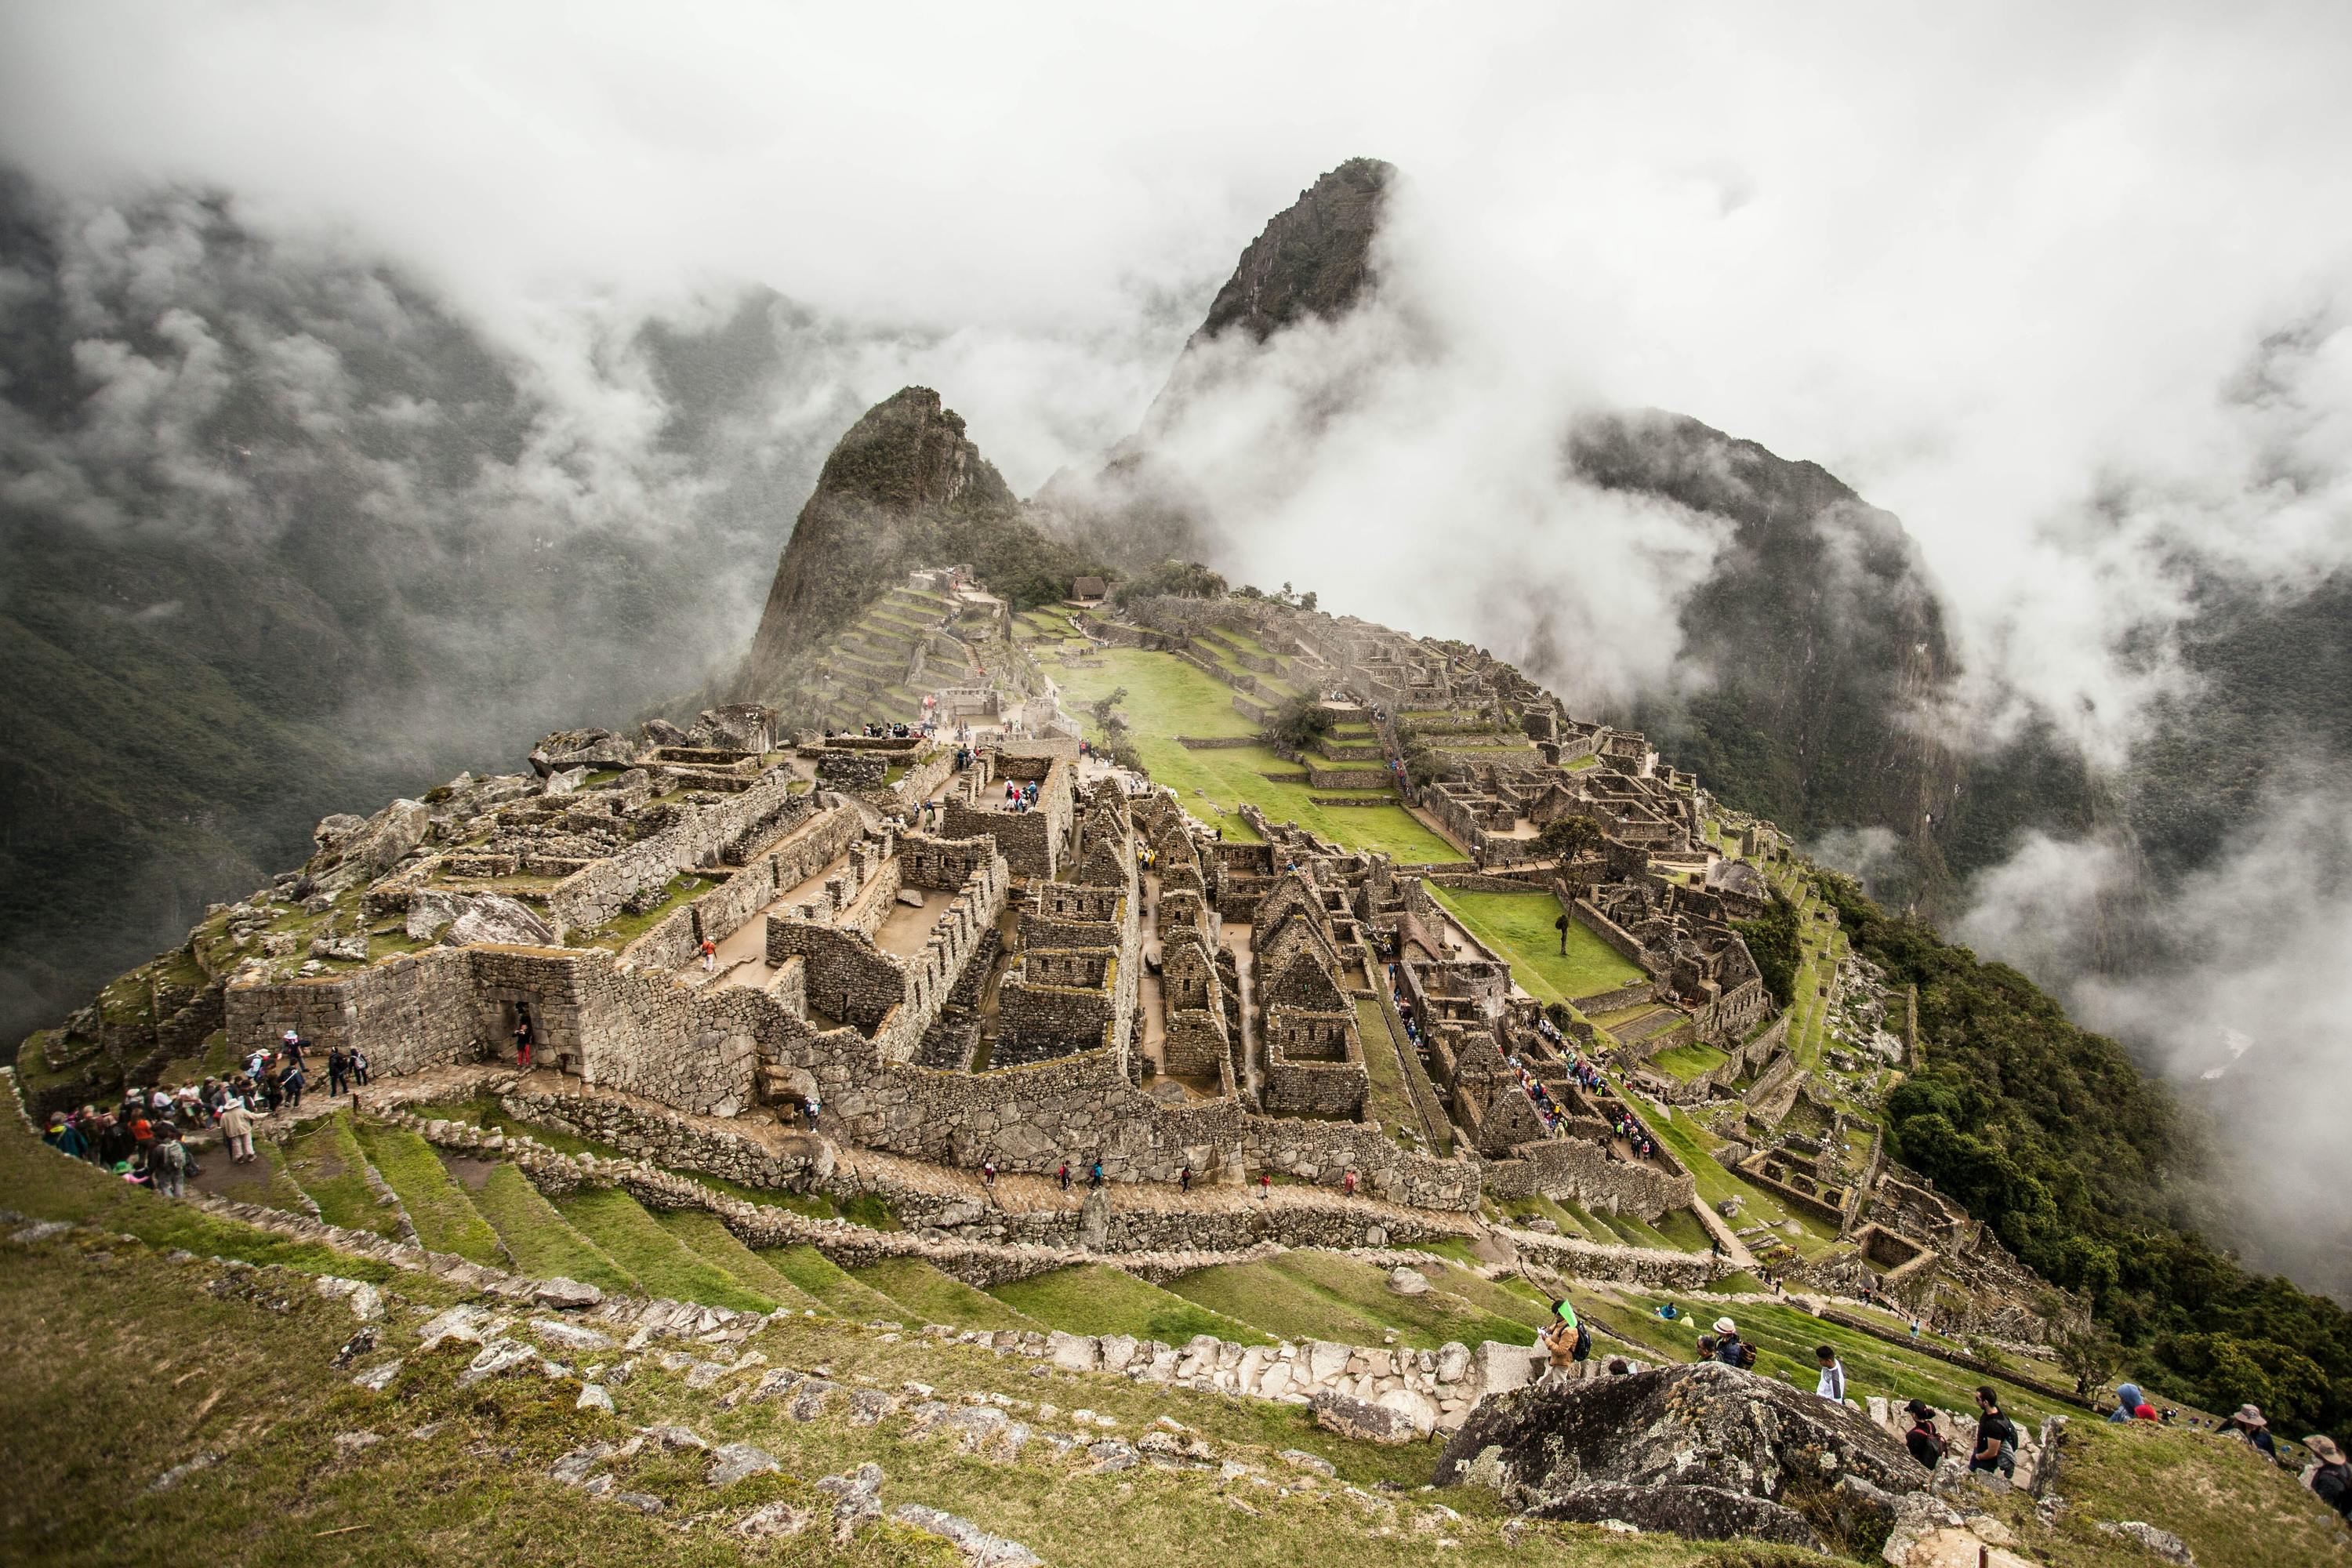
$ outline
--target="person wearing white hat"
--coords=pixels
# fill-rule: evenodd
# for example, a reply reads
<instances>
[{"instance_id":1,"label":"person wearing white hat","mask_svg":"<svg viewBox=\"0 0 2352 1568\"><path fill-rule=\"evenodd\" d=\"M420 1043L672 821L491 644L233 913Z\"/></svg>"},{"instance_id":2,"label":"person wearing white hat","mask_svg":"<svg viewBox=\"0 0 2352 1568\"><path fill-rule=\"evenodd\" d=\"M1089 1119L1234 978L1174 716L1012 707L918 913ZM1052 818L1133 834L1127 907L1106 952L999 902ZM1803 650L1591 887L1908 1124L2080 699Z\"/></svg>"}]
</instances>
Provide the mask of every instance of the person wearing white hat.
<instances>
[{"instance_id":1,"label":"person wearing white hat","mask_svg":"<svg viewBox=\"0 0 2352 1568\"><path fill-rule=\"evenodd\" d=\"M1733 1319L1720 1316L1715 1322L1716 1345L1713 1354L1717 1362L1736 1367L1752 1367L1755 1363L1755 1352L1739 1338Z\"/></svg>"},{"instance_id":2,"label":"person wearing white hat","mask_svg":"<svg viewBox=\"0 0 2352 1568\"><path fill-rule=\"evenodd\" d=\"M2221 1424L2219 1431L2235 1434L2275 1460L2277 1454L2275 1440L2268 1431L2266 1420L2258 1407L2251 1403L2241 1405L2231 1416Z\"/></svg>"}]
</instances>

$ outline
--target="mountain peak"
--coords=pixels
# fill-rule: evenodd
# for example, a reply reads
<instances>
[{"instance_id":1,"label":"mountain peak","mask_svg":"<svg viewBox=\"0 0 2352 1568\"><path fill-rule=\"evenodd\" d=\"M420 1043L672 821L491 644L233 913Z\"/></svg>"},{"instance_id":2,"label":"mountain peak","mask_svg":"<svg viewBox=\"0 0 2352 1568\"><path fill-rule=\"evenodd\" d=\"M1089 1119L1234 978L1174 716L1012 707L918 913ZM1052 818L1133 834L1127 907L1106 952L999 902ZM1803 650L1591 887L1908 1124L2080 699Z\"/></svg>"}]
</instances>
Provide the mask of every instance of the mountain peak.
<instances>
[{"instance_id":1,"label":"mountain peak","mask_svg":"<svg viewBox=\"0 0 2352 1568\"><path fill-rule=\"evenodd\" d=\"M1360 157L1348 160L1318 179L1291 206L1277 214L1243 253L1234 273L1221 289L1192 342L1201 343L1238 327L1260 342L1303 318L1337 319L1355 304L1370 278L1370 248L1394 174L1394 166L1381 160Z\"/></svg>"}]
</instances>

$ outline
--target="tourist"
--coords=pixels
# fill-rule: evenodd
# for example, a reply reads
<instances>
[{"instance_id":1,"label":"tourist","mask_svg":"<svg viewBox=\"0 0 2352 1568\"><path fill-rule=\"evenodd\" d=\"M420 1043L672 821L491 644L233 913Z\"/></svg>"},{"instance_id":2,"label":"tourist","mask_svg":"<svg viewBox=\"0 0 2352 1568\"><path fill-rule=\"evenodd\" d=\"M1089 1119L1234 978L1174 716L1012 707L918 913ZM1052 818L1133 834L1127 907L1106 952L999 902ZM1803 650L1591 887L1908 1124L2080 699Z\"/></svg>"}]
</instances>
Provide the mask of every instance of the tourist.
<instances>
[{"instance_id":1,"label":"tourist","mask_svg":"<svg viewBox=\"0 0 2352 1568\"><path fill-rule=\"evenodd\" d=\"M350 1056L352 1081L354 1085L363 1087L370 1082L369 1064L363 1052L354 1047Z\"/></svg>"},{"instance_id":2,"label":"tourist","mask_svg":"<svg viewBox=\"0 0 2352 1568\"><path fill-rule=\"evenodd\" d=\"M330 1098L340 1097L347 1091L348 1059L340 1047L331 1048L326 1059L329 1080Z\"/></svg>"},{"instance_id":3,"label":"tourist","mask_svg":"<svg viewBox=\"0 0 2352 1568\"><path fill-rule=\"evenodd\" d=\"M2319 1463L2303 1479L2318 1498L2352 1523L2352 1467L2348 1467L2339 1445L2325 1435L2312 1435L2303 1440Z\"/></svg>"},{"instance_id":4,"label":"tourist","mask_svg":"<svg viewBox=\"0 0 2352 1568\"><path fill-rule=\"evenodd\" d=\"M716 964L716 944L709 936L705 936L701 942L699 950L701 954L705 974L715 973Z\"/></svg>"},{"instance_id":5,"label":"tourist","mask_svg":"<svg viewBox=\"0 0 2352 1568\"><path fill-rule=\"evenodd\" d=\"M1633 1370L1631 1363L1624 1357L1612 1357L1606 1364L1606 1371L1610 1376L1620 1376L1630 1375Z\"/></svg>"},{"instance_id":6,"label":"tourist","mask_svg":"<svg viewBox=\"0 0 2352 1568\"><path fill-rule=\"evenodd\" d=\"M1357 1191L1357 1176L1353 1169L1349 1169L1343 1176L1343 1191L1345 1195L1352 1197Z\"/></svg>"},{"instance_id":7,"label":"tourist","mask_svg":"<svg viewBox=\"0 0 2352 1568\"><path fill-rule=\"evenodd\" d=\"M1846 1398L1846 1379L1844 1371L1832 1347L1825 1344L1815 1348L1818 1369L1817 1395L1835 1403L1843 1404Z\"/></svg>"},{"instance_id":8,"label":"tourist","mask_svg":"<svg viewBox=\"0 0 2352 1568\"><path fill-rule=\"evenodd\" d=\"M534 1031L528 1013L520 1013L514 1034L518 1065L520 1070L527 1072L530 1069Z\"/></svg>"},{"instance_id":9,"label":"tourist","mask_svg":"<svg viewBox=\"0 0 2352 1568\"><path fill-rule=\"evenodd\" d=\"M151 1165L153 1173L155 1189L163 1195L173 1198L184 1198L184 1176L188 1162L185 1149L175 1128L159 1141Z\"/></svg>"},{"instance_id":10,"label":"tourist","mask_svg":"<svg viewBox=\"0 0 2352 1568\"><path fill-rule=\"evenodd\" d=\"M1061 1189L1066 1192L1072 1187L1069 1163L1065 1159L1060 1163L1057 1174Z\"/></svg>"},{"instance_id":11,"label":"tourist","mask_svg":"<svg viewBox=\"0 0 2352 1568\"><path fill-rule=\"evenodd\" d=\"M818 1125L821 1110L821 1099L817 1093L812 1092L807 1098L805 1104L806 1114L809 1126L813 1129Z\"/></svg>"},{"instance_id":12,"label":"tourist","mask_svg":"<svg viewBox=\"0 0 2352 1568\"><path fill-rule=\"evenodd\" d=\"M1571 1321L1553 1321L1539 1334L1539 1345L1547 1354L1548 1362L1539 1382L1546 1384L1568 1381L1579 1358L1577 1353L1578 1339L1585 1331Z\"/></svg>"},{"instance_id":13,"label":"tourist","mask_svg":"<svg viewBox=\"0 0 2352 1568\"><path fill-rule=\"evenodd\" d=\"M2020 1436L2012 1421L2000 1409L1997 1394L1990 1385L1979 1385L1975 1394L1980 1413L1976 1443L1969 1463L1970 1472L1996 1472L2012 1478Z\"/></svg>"},{"instance_id":14,"label":"tourist","mask_svg":"<svg viewBox=\"0 0 2352 1568\"><path fill-rule=\"evenodd\" d=\"M1192 1173L1189 1163L1180 1170L1180 1193L1188 1193Z\"/></svg>"},{"instance_id":15,"label":"tourist","mask_svg":"<svg viewBox=\"0 0 2352 1568\"><path fill-rule=\"evenodd\" d=\"M306 1075L299 1058L288 1063L280 1076L279 1083L286 1107L290 1110L299 1110L306 1083Z\"/></svg>"},{"instance_id":16,"label":"tourist","mask_svg":"<svg viewBox=\"0 0 2352 1568\"><path fill-rule=\"evenodd\" d=\"M1260 1180L1262 1200L1270 1201L1270 1191L1271 1185L1270 1173L1262 1172Z\"/></svg>"},{"instance_id":17,"label":"tourist","mask_svg":"<svg viewBox=\"0 0 2352 1568\"><path fill-rule=\"evenodd\" d=\"M1934 1426L1934 1412L1925 1402L1915 1398L1906 1407L1915 1421L1904 1438L1908 1451L1927 1470L1935 1471L1946 1456L1946 1445Z\"/></svg>"},{"instance_id":18,"label":"tourist","mask_svg":"<svg viewBox=\"0 0 2352 1568\"><path fill-rule=\"evenodd\" d=\"M218 1124L234 1164L250 1163L254 1157L252 1132L254 1122L251 1114L239 1100L232 1098L220 1116Z\"/></svg>"},{"instance_id":19,"label":"tourist","mask_svg":"<svg viewBox=\"0 0 2352 1568\"><path fill-rule=\"evenodd\" d=\"M2275 1461L2278 1457L2275 1440L2268 1431L2266 1420L2259 1407L2252 1404L2243 1404L2218 1426L2218 1431L2235 1435Z\"/></svg>"},{"instance_id":20,"label":"tourist","mask_svg":"<svg viewBox=\"0 0 2352 1568\"><path fill-rule=\"evenodd\" d=\"M294 1029L289 1028L284 1032L281 1042L281 1054L298 1066L302 1063L308 1045Z\"/></svg>"},{"instance_id":21,"label":"tourist","mask_svg":"<svg viewBox=\"0 0 2352 1568\"><path fill-rule=\"evenodd\" d=\"M1100 1160L1097 1159L1091 1163L1089 1177L1090 1188L1098 1189L1104 1184L1104 1171Z\"/></svg>"},{"instance_id":22,"label":"tourist","mask_svg":"<svg viewBox=\"0 0 2352 1568\"><path fill-rule=\"evenodd\" d=\"M2139 1385L2125 1382L2117 1386L2117 1405L2108 1417L2109 1423L2123 1423L2137 1419L2157 1422L2161 1418L2147 1401Z\"/></svg>"},{"instance_id":23,"label":"tourist","mask_svg":"<svg viewBox=\"0 0 2352 1568\"><path fill-rule=\"evenodd\" d=\"M1914 1316L1909 1322L1909 1336L1915 1342L1918 1341L1921 1335L1921 1323L1919 1319Z\"/></svg>"},{"instance_id":24,"label":"tourist","mask_svg":"<svg viewBox=\"0 0 2352 1568\"><path fill-rule=\"evenodd\" d=\"M80 1132L62 1113L52 1113L43 1137L50 1146L71 1158L84 1158L89 1151L89 1144Z\"/></svg>"},{"instance_id":25,"label":"tourist","mask_svg":"<svg viewBox=\"0 0 2352 1568\"><path fill-rule=\"evenodd\" d=\"M1673 1302L1669 1301L1657 1308L1657 1316L1663 1321L1669 1322L1677 1321L1681 1316L1680 1309Z\"/></svg>"},{"instance_id":26,"label":"tourist","mask_svg":"<svg viewBox=\"0 0 2352 1568\"><path fill-rule=\"evenodd\" d=\"M1714 1324L1716 1342L1713 1359L1721 1363L1737 1367L1753 1367L1756 1354L1739 1336L1733 1320L1727 1317L1719 1317Z\"/></svg>"},{"instance_id":27,"label":"tourist","mask_svg":"<svg viewBox=\"0 0 2352 1568\"><path fill-rule=\"evenodd\" d=\"M992 1188L996 1178L997 1167L992 1159L982 1163L982 1171L984 1185Z\"/></svg>"}]
</instances>

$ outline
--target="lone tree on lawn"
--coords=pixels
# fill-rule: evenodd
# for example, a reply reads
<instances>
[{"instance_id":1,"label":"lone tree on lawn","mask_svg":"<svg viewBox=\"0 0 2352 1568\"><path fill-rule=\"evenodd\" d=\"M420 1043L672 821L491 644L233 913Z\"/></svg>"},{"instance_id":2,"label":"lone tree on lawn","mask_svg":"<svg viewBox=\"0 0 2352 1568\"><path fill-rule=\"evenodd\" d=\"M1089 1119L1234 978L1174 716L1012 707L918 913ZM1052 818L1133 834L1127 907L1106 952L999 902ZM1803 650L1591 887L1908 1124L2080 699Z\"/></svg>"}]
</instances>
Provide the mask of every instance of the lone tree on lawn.
<instances>
[{"instance_id":1,"label":"lone tree on lawn","mask_svg":"<svg viewBox=\"0 0 2352 1568\"><path fill-rule=\"evenodd\" d=\"M1334 727L1335 715L1318 700L1310 696L1300 696L1286 700L1270 721L1269 731L1275 738L1303 752L1311 747Z\"/></svg>"},{"instance_id":2,"label":"lone tree on lawn","mask_svg":"<svg viewBox=\"0 0 2352 1568\"><path fill-rule=\"evenodd\" d=\"M1565 863L1599 847L1604 836L1602 826L1591 816L1580 814L1559 818L1545 826L1538 837L1538 843L1547 854L1556 857Z\"/></svg>"}]
</instances>

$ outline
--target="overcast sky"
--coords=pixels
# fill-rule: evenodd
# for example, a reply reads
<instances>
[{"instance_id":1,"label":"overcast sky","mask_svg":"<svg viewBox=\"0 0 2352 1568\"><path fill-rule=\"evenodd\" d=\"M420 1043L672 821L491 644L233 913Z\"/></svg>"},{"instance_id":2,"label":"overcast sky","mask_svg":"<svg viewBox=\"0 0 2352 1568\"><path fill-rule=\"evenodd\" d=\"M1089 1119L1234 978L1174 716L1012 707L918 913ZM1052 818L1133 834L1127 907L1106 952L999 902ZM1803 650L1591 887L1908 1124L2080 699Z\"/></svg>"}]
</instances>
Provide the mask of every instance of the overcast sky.
<instances>
[{"instance_id":1,"label":"overcast sky","mask_svg":"<svg viewBox=\"0 0 2352 1568\"><path fill-rule=\"evenodd\" d=\"M563 385L583 316L688 310L749 279L829 313L930 335L904 369L930 374L1021 489L1129 429L1236 250L1316 174L1357 153L1402 165L1401 259L1512 375L1601 401L1667 406L1827 466L1905 518L1958 603L1969 661L2127 723L2133 690L2097 646L2171 591L2149 565L2151 534L2188 530L2201 549L2290 574L2346 548L2334 462L2352 391L2341 321L2352 236L2351 6L1721 6L1712 15L1614 7L1189 6L1121 15L1105 7L134 5L7 5L0 52L0 140L9 156L52 183L98 193L169 177L219 185L265 226L341 234L419 268ZM2263 407L2234 403L2265 339L2294 331L2305 345ZM2319 503L2277 504L2281 443L2320 452Z\"/></svg>"}]
</instances>

